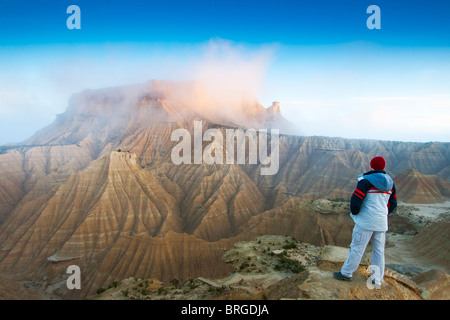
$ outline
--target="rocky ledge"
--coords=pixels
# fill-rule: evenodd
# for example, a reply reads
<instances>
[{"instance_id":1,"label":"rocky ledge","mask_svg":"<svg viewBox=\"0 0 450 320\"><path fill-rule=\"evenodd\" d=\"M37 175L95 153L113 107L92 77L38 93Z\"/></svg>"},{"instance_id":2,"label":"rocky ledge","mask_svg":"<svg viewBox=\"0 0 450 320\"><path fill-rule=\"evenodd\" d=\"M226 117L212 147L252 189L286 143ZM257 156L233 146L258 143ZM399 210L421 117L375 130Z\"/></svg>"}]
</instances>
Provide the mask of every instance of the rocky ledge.
<instances>
[{"instance_id":1,"label":"rocky ledge","mask_svg":"<svg viewBox=\"0 0 450 320\"><path fill-rule=\"evenodd\" d=\"M251 241L244 241L236 243L233 248L224 254L224 261L232 265L235 271L225 278L215 279L198 278L181 280L177 279L164 283L155 279L139 279L129 278L120 282L115 281L107 288L99 288L96 294L88 299L111 300L142 299L161 300L212 300L216 299L251 300L310 299L314 300L331 299L343 300L364 299L403 300L450 299L450 277L445 271L434 268L413 276L399 272L387 267L382 287L378 290L368 285L369 274L367 270L370 259L370 247L366 252L360 266L355 273L352 282L337 281L333 277L333 272L338 271L348 255L348 248L336 246L325 246L321 247L299 242L291 237L274 235L262 235Z\"/></svg>"}]
</instances>

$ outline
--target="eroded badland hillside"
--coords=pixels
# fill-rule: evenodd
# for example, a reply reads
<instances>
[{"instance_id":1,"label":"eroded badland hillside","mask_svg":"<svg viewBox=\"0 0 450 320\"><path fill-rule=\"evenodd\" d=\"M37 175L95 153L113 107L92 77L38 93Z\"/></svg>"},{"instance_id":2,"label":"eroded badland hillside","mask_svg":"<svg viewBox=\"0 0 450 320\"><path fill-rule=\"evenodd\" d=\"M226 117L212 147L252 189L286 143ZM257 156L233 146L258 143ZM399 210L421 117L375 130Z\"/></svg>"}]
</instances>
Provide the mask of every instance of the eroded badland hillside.
<instances>
[{"instance_id":1,"label":"eroded badland hillside","mask_svg":"<svg viewBox=\"0 0 450 320\"><path fill-rule=\"evenodd\" d=\"M211 110L211 101L198 84L151 81L141 85L85 91L73 96L66 111L51 124L20 144L0 146L0 281L2 298L21 299L35 298L80 299L96 296L97 290L115 284L119 285L116 293L109 292L109 297L140 297L136 285L144 297L178 298L182 296L204 298L217 293L219 297L239 296L277 298L291 298L364 297L363 270L360 283L354 283L346 289L323 291L318 283L334 280L329 277L343 259L334 257L334 253L347 250L353 226L349 213L348 202L359 174L368 170L367 165L373 156L384 155L388 163L387 171L397 184L400 204L399 213L390 218L390 237L388 245L392 269L405 274L413 271L414 277L435 268L448 273L449 257L448 221L444 217L448 211L450 172L450 143L418 143L301 136L294 135L277 102L266 108L254 98L226 107L215 101ZM261 175L264 164L251 162L247 152L241 164L236 157L230 163L196 163L193 149L190 164L175 164L172 155L179 142L171 136L176 129L184 129L195 140L198 123L201 135L211 128L226 138L227 130L280 129L277 169L272 175ZM424 292L395 282L389 292L382 291L386 298L425 298ZM78 265L82 273L80 290L68 290L66 268L71 265ZM277 261L297 256L301 265L298 273L277 269ZM432 278L416 279L418 286L439 276L446 280L447 274L436 273ZM296 248L282 249L282 243L295 239ZM201 150L207 150L211 142L200 139ZM197 278L210 279L213 285ZM268 146L275 137L269 135ZM376 291L367 291L371 298ZM333 256L324 260L331 251Z\"/></svg>"}]
</instances>

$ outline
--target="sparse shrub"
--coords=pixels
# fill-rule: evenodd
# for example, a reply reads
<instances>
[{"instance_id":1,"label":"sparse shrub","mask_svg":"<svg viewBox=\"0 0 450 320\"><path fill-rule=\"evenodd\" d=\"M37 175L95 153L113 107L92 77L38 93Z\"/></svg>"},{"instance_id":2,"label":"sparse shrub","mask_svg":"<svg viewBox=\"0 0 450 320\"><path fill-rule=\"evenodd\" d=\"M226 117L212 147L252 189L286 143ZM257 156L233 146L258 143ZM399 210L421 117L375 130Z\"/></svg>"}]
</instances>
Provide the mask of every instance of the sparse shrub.
<instances>
[{"instance_id":1,"label":"sparse shrub","mask_svg":"<svg viewBox=\"0 0 450 320\"><path fill-rule=\"evenodd\" d=\"M297 248L297 244L293 242L292 242L290 243L289 243L283 246L283 249L289 250L287 249L293 249Z\"/></svg>"},{"instance_id":2,"label":"sparse shrub","mask_svg":"<svg viewBox=\"0 0 450 320\"><path fill-rule=\"evenodd\" d=\"M294 273L298 273L303 272L305 268L298 261L292 260L280 254L279 259L279 263L273 268L278 271L285 270L286 270L290 271Z\"/></svg>"},{"instance_id":3,"label":"sparse shrub","mask_svg":"<svg viewBox=\"0 0 450 320\"><path fill-rule=\"evenodd\" d=\"M197 285L191 278L189 285L189 288L192 290L198 287L198 283Z\"/></svg>"},{"instance_id":4,"label":"sparse shrub","mask_svg":"<svg viewBox=\"0 0 450 320\"><path fill-rule=\"evenodd\" d=\"M119 284L119 282L115 280L116 281L111 282L113 283L109 285L108 288L109 289L113 288L117 288L117 287Z\"/></svg>"},{"instance_id":5,"label":"sparse shrub","mask_svg":"<svg viewBox=\"0 0 450 320\"><path fill-rule=\"evenodd\" d=\"M96 292L98 294L100 294L106 291L106 289L101 287L102 288L98 288Z\"/></svg>"},{"instance_id":6,"label":"sparse shrub","mask_svg":"<svg viewBox=\"0 0 450 320\"><path fill-rule=\"evenodd\" d=\"M351 201L349 199L339 198L332 198L334 199L329 199L330 201L337 202L347 202Z\"/></svg>"},{"instance_id":7,"label":"sparse shrub","mask_svg":"<svg viewBox=\"0 0 450 320\"><path fill-rule=\"evenodd\" d=\"M218 294L221 294L225 292L227 288L227 287L223 285L219 287L214 287L212 286L208 287L208 291L211 292Z\"/></svg>"},{"instance_id":8,"label":"sparse shrub","mask_svg":"<svg viewBox=\"0 0 450 320\"><path fill-rule=\"evenodd\" d=\"M249 267L249 264L246 262L245 262L241 264L239 268L241 270L245 269L245 268Z\"/></svg>"},{"instance_id":9,"label":"sparse shrub","mask_svg":"<svg viewBox=\"0 0 450 320\"><path fill-rule=\"evenodd\" d=\"M129 292L127 288L126 290L122 290L121 293L124 295L122 296L128 297Z\"/></svg>"}]
</instances>

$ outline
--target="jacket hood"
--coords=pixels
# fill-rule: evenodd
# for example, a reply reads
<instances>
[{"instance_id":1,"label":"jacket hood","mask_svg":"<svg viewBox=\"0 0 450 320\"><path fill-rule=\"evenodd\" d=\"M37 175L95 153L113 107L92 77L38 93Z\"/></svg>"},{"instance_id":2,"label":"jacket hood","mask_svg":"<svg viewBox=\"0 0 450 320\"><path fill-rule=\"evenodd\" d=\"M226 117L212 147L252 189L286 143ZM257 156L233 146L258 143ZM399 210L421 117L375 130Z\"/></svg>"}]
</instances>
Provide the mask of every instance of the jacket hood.
<instances>
[{"instance_id":1,"label":"jacket hood","mask_svg":"<svg viewBox=\"0 0 450 320\"><path fill-rule=\"evenodd\" d=\"M379 172L381 173L378 173L364 174L363 178L368 180L374 187L381 191L387 192L391 190L393 187L394 183L392 179L388 174Z\"/></svg>"}]
</instances>

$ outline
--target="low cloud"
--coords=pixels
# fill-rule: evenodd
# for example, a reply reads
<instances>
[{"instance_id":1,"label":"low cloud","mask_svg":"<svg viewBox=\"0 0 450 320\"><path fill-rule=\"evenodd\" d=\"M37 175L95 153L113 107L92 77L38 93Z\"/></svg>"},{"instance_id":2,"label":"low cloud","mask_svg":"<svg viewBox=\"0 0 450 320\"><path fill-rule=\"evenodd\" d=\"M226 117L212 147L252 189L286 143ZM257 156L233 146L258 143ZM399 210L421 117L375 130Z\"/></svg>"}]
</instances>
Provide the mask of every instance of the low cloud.
<instances>
[{"instance_id":1,"label":"low cloud","mask_svg":"<svg viewBox=\"0 0 450 320\"><path fill-rule=\"evenodd\" d=\"M242 47L223 40L213 40L209 42L204 51L204 55L199 62L194 65L192 77L202 83L210 95L216 100L221 101L225 104L231 104L239 100L257 98L264 88L266 77L266 73L271 62L274 47L267 47L251 52Z\"/></svg>"},{"instance_id":2,"label":"low cloud","mask_svg":"<svg viewBox=\"0 0 450 320\"><path fill-rule=\"evenodd\" d=\"M450 123L450 95L422 95L418 96L373 96L345 98L287 101L282 101L289 119L294 119L295 124L303 129L305 135L338 136L348 138L373 139L400 141L413 141L420 142L437 141L448 142L450 138L448 130L448 123Z\"/></svg>"},{"instance_id":3,"label":"low cloud","mask_svg":"<svg viewBox=\"0 0 450 320\"><path fill-rule=\"evenodd\" d=\"M273 46L251 48L221 39L215 39L204 43L187 45L183 44L166 45L148 44L130 44L98 45L65 47L54 46L26 48L17 56L18 48L3 51L1 55L0 72L0 145L9 142L20 142L27 138L45 124L51 123L57 113L65 112L70 96L85 89L95 89L141 83L150 80L180 81L197 80L206 90L201 95L204 100L196 105L211 108L216 108L229 112L223 108L240 100L255 98L264 89L265 77L274 50ZM37 126L32 126L33 118Z\"/></svg>"}]
</instances>

